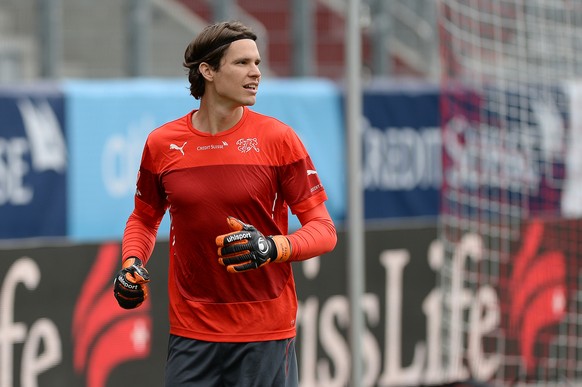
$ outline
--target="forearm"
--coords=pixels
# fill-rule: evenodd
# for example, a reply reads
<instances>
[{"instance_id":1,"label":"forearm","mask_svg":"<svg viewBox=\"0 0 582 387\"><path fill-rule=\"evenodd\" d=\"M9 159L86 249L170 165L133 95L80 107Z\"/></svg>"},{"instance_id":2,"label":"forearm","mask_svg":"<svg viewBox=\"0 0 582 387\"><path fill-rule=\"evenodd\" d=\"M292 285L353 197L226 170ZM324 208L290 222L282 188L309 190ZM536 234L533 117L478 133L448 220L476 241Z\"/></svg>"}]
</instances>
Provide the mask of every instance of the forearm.
<instances>
[{"instance_id":1,"label":"forearm","mask_svg":"<svg viewBox=\"0 0 582 387\"><path fill-rule=\"evenodd\" d=\"M154 248L160 220L151 219L147 219L140 216L134 211L128 219L123 236L122 243L122 261L125 261L129 257L133 256L141 259L145 265L152 253Z\"/></svg>"},{"instance_id":2,"label":"forearm","mask_svg":"<svg viewBox=\"0 0 582 387\"><path fill-rule=\"evenodd\" d=\"M300 261L324 254L330 251L335 247L337 240L336 230L332 220L324 204L323 203L313 209L304 213L297 215L302 225L302 227L293 233L287 236L291 246L291 261Z\"/></svg>"}]
</instances>

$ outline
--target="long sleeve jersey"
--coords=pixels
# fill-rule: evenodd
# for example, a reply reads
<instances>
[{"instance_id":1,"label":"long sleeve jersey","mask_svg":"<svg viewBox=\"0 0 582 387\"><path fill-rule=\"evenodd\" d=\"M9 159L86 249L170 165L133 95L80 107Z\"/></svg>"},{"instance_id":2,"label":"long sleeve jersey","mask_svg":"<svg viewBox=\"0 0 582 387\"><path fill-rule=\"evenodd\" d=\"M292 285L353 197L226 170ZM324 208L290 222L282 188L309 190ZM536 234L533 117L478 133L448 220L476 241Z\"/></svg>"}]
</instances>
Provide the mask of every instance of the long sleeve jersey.
<instances>
[{"instance_id":1,"label":"long sleeve jersey","mask_svg":"<svg viewBox=\"0 0 582 387\"><path fill-rule=\"evenodd\" d=\"M227 216L233 216L253 225L265 235L284 235L288 233L288 209L295 213L304 213L322 204L327 197L316 170L305 148L292 128L275 119L244 108L243 117L234 127L214 135L196 130L191 123L192 112L155 130L149 135L143 152L136 189L134 210L128 221L123 240L123 256L139 255L146 263L152 250L157 228L167 210L171 218L168 282L170 333L199 340L226 342L277 340L296 336L297 301L294 280L290 262L269 264L259 269L235 274L229 273L218 263L215 237L230 232L226 222Z\"/></svg>"}]
</instances>

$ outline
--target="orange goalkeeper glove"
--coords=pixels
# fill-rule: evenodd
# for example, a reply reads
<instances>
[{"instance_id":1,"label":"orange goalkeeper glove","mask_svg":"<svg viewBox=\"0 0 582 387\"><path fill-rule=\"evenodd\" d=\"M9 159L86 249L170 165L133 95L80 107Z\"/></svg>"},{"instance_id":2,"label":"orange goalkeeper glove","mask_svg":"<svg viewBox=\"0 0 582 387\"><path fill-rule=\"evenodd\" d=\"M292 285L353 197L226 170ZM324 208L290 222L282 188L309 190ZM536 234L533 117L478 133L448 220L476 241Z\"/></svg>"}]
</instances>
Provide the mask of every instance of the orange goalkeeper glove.
<instances>
[{"instance_id":1,"label":"orange goalkeeper glove","mask_svg":"<svg viewBox=\"0 0 582 387\"><path fill-rule=\"evenodd\" d=\"M229 216L227 222L233 232L218 236L216 242L218 249L219 263L225 266L229 272L240 272L258 268L272 262L284 262L290 257L291 251L291 247L287 237L280 235L266 237L253 226L245 223L233 217Z\"/></svg>"},{"instance_id":2,"label":"orange goalkeeper glove","mask_svg":"<svg viewBox=\"0 0 582 387\"><path fill-rule=\"evenodd\" d=\"M146 284L150 281L150 275L139 258L135 257L130 257L122 263L122 268L117 274L114 280L114 295L119 305L125 309L132 309L137 307L143 303L148 297L148 288Z\"/></svg>"}]
</instances>

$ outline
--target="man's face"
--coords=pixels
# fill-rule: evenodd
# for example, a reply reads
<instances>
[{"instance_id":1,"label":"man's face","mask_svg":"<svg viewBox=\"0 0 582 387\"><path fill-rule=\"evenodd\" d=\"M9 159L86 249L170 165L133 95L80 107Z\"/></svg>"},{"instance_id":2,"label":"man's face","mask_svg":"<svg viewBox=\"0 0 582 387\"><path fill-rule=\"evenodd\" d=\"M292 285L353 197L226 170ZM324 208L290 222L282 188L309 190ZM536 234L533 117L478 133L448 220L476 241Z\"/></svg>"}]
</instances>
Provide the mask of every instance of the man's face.
<instances>
[{"instance_id":1,"label":"man's face","mask_svg":"<svg viewBox=\"0 0 582 387\"><path fill-rule=\"evenodd\" d=\"M261 60L259 52L255 41L248 39L241 39L231 43L223 56L219 70L214 73L214 88L217 95L222 102L236 106L249 106L255 104L261 73L258 66Z\"/></svg>"}]
</instances>

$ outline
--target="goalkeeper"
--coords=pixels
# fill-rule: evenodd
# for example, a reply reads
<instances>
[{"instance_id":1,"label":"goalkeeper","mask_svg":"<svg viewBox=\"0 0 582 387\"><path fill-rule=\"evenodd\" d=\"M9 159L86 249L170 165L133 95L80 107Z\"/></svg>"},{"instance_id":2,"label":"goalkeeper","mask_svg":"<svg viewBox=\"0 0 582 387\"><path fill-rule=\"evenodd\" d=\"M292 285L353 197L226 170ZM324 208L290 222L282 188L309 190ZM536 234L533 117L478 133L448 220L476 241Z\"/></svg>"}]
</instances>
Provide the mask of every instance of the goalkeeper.
<instances>
[{"instance_id":1,"label":"goalkeeper","mask_svg":"<svg viewBox=\"0 0 582 387\"><path fill-rule=\"evenodd\" d=\"M295 348L297 300L291 263L330 252L336 244L336 230L325 205L327 197L316 170L305 148L292 128L273 118L255 112L248 107L254 105L261 78L259 67L261 60L253 31L238 22L222 22L207 27L186 47L184 64L187 69L191 95L200 101L200 107L154 130L146 140L138 176L134 210L129 217L123 236L122 268L114 280L114 294L122 308L138 307L147 297L147 283L151 279L146 267L154 246L158 227L166 211L170 212L171 220L168 282L170 334L165 374L166 386L298 386L298 375ZM298 217L302 227L293 233L288 232L288 208Z\"/></svg>"}]
</instances>

